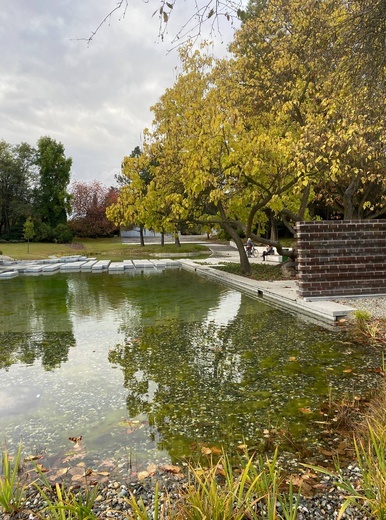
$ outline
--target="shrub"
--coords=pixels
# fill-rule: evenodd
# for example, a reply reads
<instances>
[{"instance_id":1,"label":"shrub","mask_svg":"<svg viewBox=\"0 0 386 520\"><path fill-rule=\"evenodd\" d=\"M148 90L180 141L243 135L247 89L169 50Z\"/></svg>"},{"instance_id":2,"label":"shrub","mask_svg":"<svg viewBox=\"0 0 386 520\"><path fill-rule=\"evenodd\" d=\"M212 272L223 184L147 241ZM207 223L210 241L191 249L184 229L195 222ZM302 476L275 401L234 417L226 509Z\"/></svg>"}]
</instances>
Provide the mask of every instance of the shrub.
<instances>
[{"instance_id":1,"label":"shrub","mask_svg":"<svg viewBox=\"0 0 386 520\"><path fill-rule=\"evenodd\" d=\"M67 225L65 224L59 224L54 228L53 233L53 240L58 243L69 243L73 240L73 235L71 231Z\"/></svg>"}]
</instances>

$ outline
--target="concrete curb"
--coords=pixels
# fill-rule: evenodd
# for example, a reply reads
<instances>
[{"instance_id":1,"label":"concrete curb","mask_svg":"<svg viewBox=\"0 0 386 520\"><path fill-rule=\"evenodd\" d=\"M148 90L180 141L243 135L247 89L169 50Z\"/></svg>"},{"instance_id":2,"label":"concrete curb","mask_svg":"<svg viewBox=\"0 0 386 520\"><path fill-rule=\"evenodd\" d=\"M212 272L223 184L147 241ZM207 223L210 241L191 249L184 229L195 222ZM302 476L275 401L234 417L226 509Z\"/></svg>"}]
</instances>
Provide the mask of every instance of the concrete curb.
<instances>
[{"instance_id":1,"label":"concrete curb","mask_svg":"<svg viewBox=\"0 0 386 520\"><path fill-rule=\"evenodd\" d=\"M330 301L315 301L309 302L298 298L297 291L296 281L290 280L266 282L254 280L214 269L212 265L201 265L189 260L181 259L180 261L182 268L221 283L238 290L254 298L263 298L267 304L272 305L283 310L298 314L311 319L319 323L335 325L343 318L355 310L355 308Z\"/></svg>"}]
</instances>

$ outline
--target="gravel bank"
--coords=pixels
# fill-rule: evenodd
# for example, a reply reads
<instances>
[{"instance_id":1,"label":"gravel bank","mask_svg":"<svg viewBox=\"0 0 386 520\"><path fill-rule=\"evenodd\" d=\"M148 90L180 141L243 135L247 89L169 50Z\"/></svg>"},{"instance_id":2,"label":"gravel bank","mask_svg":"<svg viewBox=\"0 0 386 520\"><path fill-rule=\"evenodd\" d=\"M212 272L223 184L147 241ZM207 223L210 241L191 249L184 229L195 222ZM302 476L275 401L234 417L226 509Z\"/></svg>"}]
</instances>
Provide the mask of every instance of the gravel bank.
<instances>
[{"instance_id":1,"label":"gravel bank","mask_svg":"<svg viewBox=\"0 0 386 520\"><path fill-rule=\"evenodd\" d=\"M372 318L386 318L386 297L382 296L377 297L368 297L354 298L338 299L334 299L335 302L354 307L358 310L365 311L371 314Z\"/></svg>"},{"instance_id":2,"label":"gravel bank","mask_svg":"<svg viewBox=\"0 0 386 520\"><path fill-rule=\"evenodd\" d=\"M149 520L154 518L154 492L156 481L159 486L159 507L165 506L169 509L180 499L181 495L188 484L188 480L183 473L173 474L162 472L139 481L122 483L118 481L111 481L100 489L93 508L93 512L97 518L104 519L128 520L139 517L133 515L127 499L131 494L135 496L137 501L142 501L146 508ZM341 506L345 498L335 485L331 477L325 476L321 479L319 493L310 498L302 497L300 499L297 515L297 520L336 520ZM23 511L12 515L0 513L0 520L36 520L58 518L45 509L47 503L32 487ZM341 518L345 520L370 520L370 515L365 511L361 511L355 507L350 506ZM353 481L357 480L360 475L359 468L352 466L347 470L346 477ZM267 518L264 506L261 506L261 518ZM277 514L282 514L282 505L277 503ZM172 514L169 518L174 518ZM52 500L54 496L52 491Z\"/></svg>"}]
</instances>

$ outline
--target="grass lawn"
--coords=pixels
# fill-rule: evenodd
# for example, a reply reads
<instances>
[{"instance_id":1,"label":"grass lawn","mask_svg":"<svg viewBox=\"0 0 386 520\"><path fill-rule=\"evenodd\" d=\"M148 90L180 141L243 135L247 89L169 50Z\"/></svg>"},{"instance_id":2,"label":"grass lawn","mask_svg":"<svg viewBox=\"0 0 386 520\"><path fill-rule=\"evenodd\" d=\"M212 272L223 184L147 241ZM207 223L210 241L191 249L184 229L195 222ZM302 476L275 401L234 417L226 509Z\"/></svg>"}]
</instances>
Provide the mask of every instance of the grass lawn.
<instances>
[{"instance_id":1,"label":"grass lawn","mask_svg":"<svg viewBox=\"0 0 386 520\"><path fill-rule=\"evenodd\" d=\"M182 256L187 253L196 253L195 258L207 258L211 253L209 249L204 245L188 243L184 243L179 247L172 244L166 244L162 246L158 244L153 244L142 247L139 245L123 244L120 238L107 238L103 239L76 239L70 244L62 244L38 243L30 242L28 251L28 243L0 243L0 254L5 255L17 260L35 260L44 259L53 256L59 257L78 254L99 259L108 259L112 261L119 261L125 259L143 259L152 257L156 254L171 255L177 254Z\"/></svg>"}]
</instances>

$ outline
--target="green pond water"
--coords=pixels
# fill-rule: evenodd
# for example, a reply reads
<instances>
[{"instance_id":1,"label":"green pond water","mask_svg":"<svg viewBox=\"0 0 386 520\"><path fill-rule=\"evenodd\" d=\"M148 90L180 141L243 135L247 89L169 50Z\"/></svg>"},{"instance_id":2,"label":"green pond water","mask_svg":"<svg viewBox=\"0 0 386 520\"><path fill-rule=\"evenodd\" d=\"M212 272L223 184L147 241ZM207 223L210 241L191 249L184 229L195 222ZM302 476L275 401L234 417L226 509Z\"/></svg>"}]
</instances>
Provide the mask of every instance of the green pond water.
<instances>
[{"instance_id":1,"label":"green pond water","mask_svg":"<svg viewBox=\"0 0 386 520\"><path fill-rule=\"evenodd\" d=\"M82 437L83 455L87 464L96 464L96 460L127 461L139 467L150 462L172 462L200 455L203 447L224 448L230 452L242 443L263 450L269 430L285 429L295 441L312 444L316 442L315 424L321 419L319 406L331 396L363 395L378 383L372 370L380 364L379 355L364 348L354 347L342 331L323 328L271 307L231 289L178 269L168 269L162 272L150 271L137 274L78 273L18 277L0 282L0 436L11 451L21 439L26 453L45 453L48 464L65 458L72 446L69 437Z\"/></svg>"}]
</instances>

